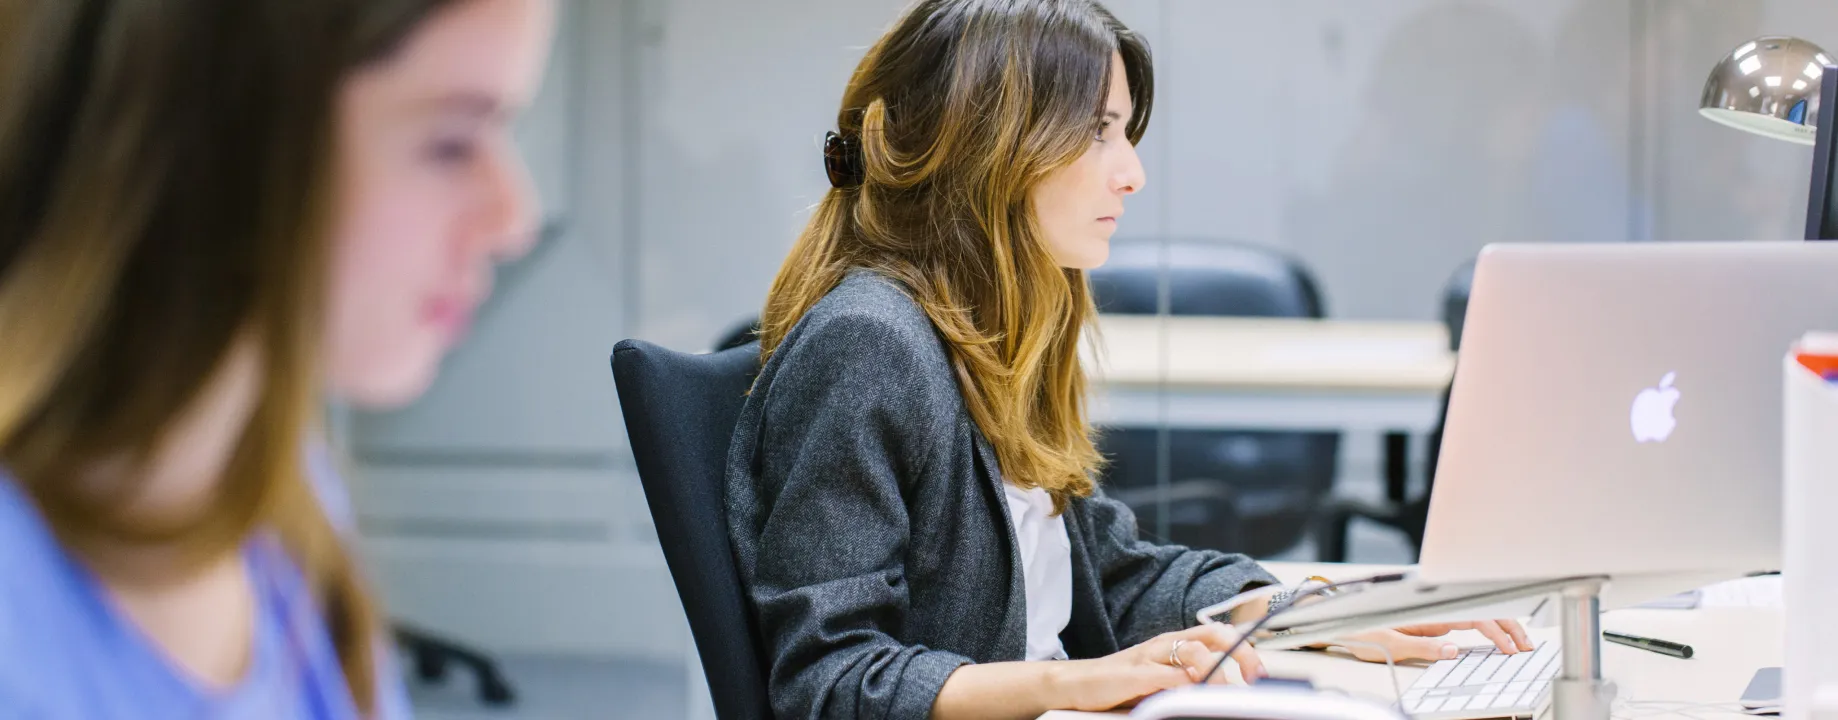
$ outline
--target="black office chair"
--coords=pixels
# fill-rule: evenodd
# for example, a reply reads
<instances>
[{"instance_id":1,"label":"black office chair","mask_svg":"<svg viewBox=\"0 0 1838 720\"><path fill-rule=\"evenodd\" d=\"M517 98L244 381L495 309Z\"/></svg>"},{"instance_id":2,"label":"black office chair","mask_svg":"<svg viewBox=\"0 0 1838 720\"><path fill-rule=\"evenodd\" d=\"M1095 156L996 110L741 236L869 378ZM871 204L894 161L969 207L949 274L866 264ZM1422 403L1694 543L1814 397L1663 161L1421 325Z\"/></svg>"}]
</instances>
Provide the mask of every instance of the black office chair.
<instances>
[{"instance_id":1,"label":"black office chair","mask_svg":"<svg viewBox=\"0 0 1838 720\"><path fill-rule=\"evenodd\" d=\"M740 322L728 330L716 344L714 350L718 352L735 348L758 342L761 329L759 319L755 317Z\"/></svg>"},{"instance_id":2,"label":"black office chair","mask_svg":"<svg viewBox=\"0 0 1838 720\"><path fill-rule=\"evenodd\" d=\"M631 339L617 344L611 362L623 415L644 491L667 563L685 610L720 720L771 720L766 681L768 671L733 558L726 528L724 502L726 458L732 433L758 366L759 346L749 345L703 356L681 353Z\"/></svg>"},{"instance_id":3,"label":"black office chair","mask_svg":"<svg viewBox=\"0 0 1838 720\"><path fill-rule=\"evenodd\" d=\"M417 678L424 682L437 683L444 681L450 664L458 664L470 669L478 679L477 690L480 702L490 707L504 707L514 702L514 691L496 663L483 651L411 626L401 622L394 622L392 626L393 635L399 648L408 656Z\"/></svg>"},{"instance_id":4,"label":"black office chair","mask_svg":"<svg viewBox=\"0 0 1838 720\"><path fill-rule=\"evenodd\" d=\"M1379 504L1351 501L1340 502L1322 515L1322 525L1317 535L1321 561L1345 562L1348 552L1346 541L1348 528L1353 518L1363 518L1400 531L1406 536L1414 552L1420 554L1427 522L1427 513L1443 437L1443 421L1427 437L1427 453L1425 490L1419 497L1411 498L1408 493L1408 435L1401 433L1387 433L1384 455L1386 490L1385 502ZM1472 292L1475 262L1469 261L1458 268L1445 289L1441 316L1448 330L1451 351L1459 351L1468 303ZM1439 416L1446 420L1451 388L1444 388Z\"/></svg>"},{"instance_id":5,"label":"black office chair","mask_svg":"<svg viewBox=\"0 0 1838 720\"><path fill-rule=\"evenodd\" d=\"M1167 515L1169 541L1193 547L1225 549L1263 557L1289 550L1305 538L1334 481L1340 435L1332 432L1169 430L1168 488L1158 488L1158 430L1154 428L1106 428L1100 438L1100 449L1112 460L1105 478L1109 494L1133 507L1144 530L1155 528ZM1115 241L1108 264L1089 273L1099 312L1110 314L1153 315L1160 310L1160 283L1167 278L1169 314L1177 316L1218 316L1322 318L1326 311L1312 275L1298 260L1263 246L1219 241L1180 240L1171 242Z\"/></svg>"}]
</instances>

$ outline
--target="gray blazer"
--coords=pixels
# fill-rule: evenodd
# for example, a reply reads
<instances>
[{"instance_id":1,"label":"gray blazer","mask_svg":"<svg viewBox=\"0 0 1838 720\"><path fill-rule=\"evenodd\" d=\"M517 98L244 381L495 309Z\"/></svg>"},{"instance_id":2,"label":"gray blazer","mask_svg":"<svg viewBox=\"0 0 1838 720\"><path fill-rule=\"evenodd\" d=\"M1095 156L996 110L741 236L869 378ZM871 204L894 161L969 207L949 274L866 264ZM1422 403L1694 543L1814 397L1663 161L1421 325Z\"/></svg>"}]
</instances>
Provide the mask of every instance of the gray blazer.
<instances>
[{"instance_id":1,"label":"gray blazer","mask_svg":"<svg viewBox=\"0 0 1838 720\"><path fill-rule=\"evenodd\" d=\"M762 370L738 422L729 457L726 498L727 522L740 572L770 661L769 692L776 715L786 718L924 718L949 674L964 664L1022 660L1025 652L1026 614L1022 570L994 453L968 414L942 342L924 312L891 281L869 271L856 271L809 311ZM1274 579L1245 556L1138 541L1134 517L1126 507L1101 495L1073 502L1066 515L1073 567L1073 609L1061 641L1072 658L1101 657L1165 632L1193 626L1198 609Z\"/></svg>"}]
</instances>

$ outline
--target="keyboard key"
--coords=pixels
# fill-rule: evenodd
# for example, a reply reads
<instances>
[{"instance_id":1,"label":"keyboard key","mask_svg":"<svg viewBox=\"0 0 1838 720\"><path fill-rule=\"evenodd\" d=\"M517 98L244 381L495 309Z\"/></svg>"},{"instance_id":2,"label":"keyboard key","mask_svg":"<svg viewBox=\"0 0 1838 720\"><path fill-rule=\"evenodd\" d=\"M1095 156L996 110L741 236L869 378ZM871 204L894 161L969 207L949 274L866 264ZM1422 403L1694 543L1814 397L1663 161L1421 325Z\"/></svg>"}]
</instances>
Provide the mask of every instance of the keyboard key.
<instances>
[{"instance_id":1,"label":"keyboard key","mask_svg":"<svg viewBox=\"0 0 1838 720\"><path fill-rule=\"evenodd\" d=\"M1536 651L1532 652L1522 652L1509 657L1504 664L1491 679L1497 681L1511 681L1517 679L1517 676L1532 659L1538 656Z\"/></svg>"},{"instance_id":2,"label":"keyboard key","mask_svg":"<svg viewBox=\"0 0 1838 720\"><path fill-rule=\"evenodd\" d=\"M1413 706L1419 703L1426 695L1426 691L1419 689L1415 689L1405 692L1402 702L1407 707Z\"/></svg>"},{"instance_id":3,"label":"keyboard key","mask_svg":"<svg viewBox=\"0 0 1838 720\"><path fill-rule=\"evenodd\" d=\"M1509 661L1510 657L1502 653L1496 652L1484 661L1469 679L1469 683L1484 683L1494 681L1496 673Z\"/></svg>"},{"instance_id":4,"label":"keyboard key","mask_svg":"<svg viewBox=\"0 0 1838 720\"><path fill-rule=\"evenodd\" d=\"M1562 663L1562 657L1561 652L1554 651L1540 655L1529 662L1519 675L1517 679L1535 680L1553 668L1561 669Z\"/></svg>"},{"instance_id":5,"label":"keyboard key","mask_svg":"<svg viewBox=\"0 0 1838 720\"><path fill-rule=\"evenodd\" d=\"M1467 657L1462 659L1453 671L1438 685L1442 687L1458 686L1466 683L1469 678L1480 665L1485 662L1486 656L1480 653L1470 653Z\"/></svg>"},{"instance_id":6,"label":"keyboard key","mask_svg":"<svg viewBox=\"0 0 1838 720\"><path fill-rule=\"evenodd\" d=\"M1547 679L1554 676L1545 674L1561 668L1561 652L1554 648L1548 651L1541 649L1533 660L1529 662L1526 668L1516 679L1526 679L1530 680L1543 678Z\"/></svg>"},{"instance_id":7,"label":"keyboard key","mask_svg":"<svg viewBox=\"0 0 1838 720\"><path fill-rule=\"evenodd\" d=\"M1535 699L1535 695L1539 686L1536 682L1513 683L1520 687L1514 688L1510 685L1508 691L1502 694L1502 707L1523 707L1529 705L1531 701Z\"/></svg>"},{"instance_id":8,"label":"keyboard key","mask_svg":"<svg viewBox=\"0 0 1838 720\"><path fill-rule=\"evenodd\" d=\"M1448 676L1459 662L1454 660L1443 660L1431 665L1412 687L1434 687L1439 686L1441 681Z\"/></svg>"},{"instance_id":9,"label":"keyboard key","mask_svg":"<svg viewBox=\"0 0 1838 720\"><path fill-rule=\"evenodd\" d=\"M1470 703L1474 698L1473 696L1461 696L1463 697L1452 698L1443 706L1442 710L1446 712L1453 711L1459 711L1467 709Z\"/></svg>"},{"instance_id":10,"label":"keyboard key","mask_svg":"<svg viewBox=\"0 0 1838 720\"><path fill-rule=\"evenodd\" d=\"M1469 707L1473 709L1487 709L1503 707L1511 707L1511 705L1501 702L1501 692L1490 692L1485 694L1477 696L1475 700L1471 702Z\"/></svg>"}]
</instances>

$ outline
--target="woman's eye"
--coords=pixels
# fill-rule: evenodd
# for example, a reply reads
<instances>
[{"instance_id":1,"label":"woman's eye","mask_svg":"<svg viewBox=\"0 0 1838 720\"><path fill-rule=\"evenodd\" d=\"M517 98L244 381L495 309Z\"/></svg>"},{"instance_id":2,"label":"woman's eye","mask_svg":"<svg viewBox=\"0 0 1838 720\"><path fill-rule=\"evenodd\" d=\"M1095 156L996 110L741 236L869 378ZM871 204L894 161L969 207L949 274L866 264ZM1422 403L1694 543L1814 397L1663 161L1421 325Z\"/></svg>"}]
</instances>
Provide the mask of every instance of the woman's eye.
<instances>
[{"instance_id":1,"label":"woman's eye","mask_svg":"<svg viewBox=\"0 0 1838 720\"><path fill-rule=\"evenodd\" d=\"M429 149L429 156L439 164L448 165L458 165L470 161L476 154L476 148L472 142L463 140L444 140L435 142Z\"/></svg>"}]
</instances>

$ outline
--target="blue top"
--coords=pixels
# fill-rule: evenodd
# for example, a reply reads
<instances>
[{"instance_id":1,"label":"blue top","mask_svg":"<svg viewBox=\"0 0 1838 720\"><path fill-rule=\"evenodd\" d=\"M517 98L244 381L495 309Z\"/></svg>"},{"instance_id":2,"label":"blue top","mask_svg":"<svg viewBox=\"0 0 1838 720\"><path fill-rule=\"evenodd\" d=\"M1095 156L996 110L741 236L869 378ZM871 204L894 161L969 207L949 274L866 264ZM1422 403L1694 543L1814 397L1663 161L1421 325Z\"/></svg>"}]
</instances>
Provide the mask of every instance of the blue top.
<instances>
[{"instance_id":1,"label":"blue top","mask_svg":"<svg viewBox=\"0 0 1838 720\"><path fill-rule=\"evenodd\" d=\"M98 579L57 544L41 514L11 477L0 473L0 716L50 720L128 718L343 720L359 718L324 620L298 568L272 536L259 536L247 542L240 553L255 587L258 608L253 656L245 676L230 688L207 688L170 662L143 632L113 606ZM393 662L385 652L379 684L378 720L408 719L406 694ZM351 527L343 490L325 462L316 462L311 474L337 526Z\"/></svg>"}]
</instances>

